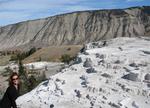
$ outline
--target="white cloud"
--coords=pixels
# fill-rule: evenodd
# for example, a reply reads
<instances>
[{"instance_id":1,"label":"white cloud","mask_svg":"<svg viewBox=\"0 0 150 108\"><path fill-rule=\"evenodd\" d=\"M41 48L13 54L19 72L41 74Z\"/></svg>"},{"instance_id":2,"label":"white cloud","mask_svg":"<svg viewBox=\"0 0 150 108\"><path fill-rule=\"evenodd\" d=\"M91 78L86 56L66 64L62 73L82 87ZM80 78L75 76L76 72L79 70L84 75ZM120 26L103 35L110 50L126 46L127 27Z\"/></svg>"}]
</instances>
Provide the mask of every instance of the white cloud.
<instances>
[{"instance_id":1,"label":"white cloud","mask_svg":"<svg viewBox=\"0 0 150 108\"><path fill-rule=\"evenodd\" d=\"M2 0L3 2L4 3L0 3L0 12L17 12L15 13L19 12L18 13L22 12L22 13L26 12L30 14L43 12L50 10L52 10L52 11L56 9L56 8L60 10L60 8L64 9L68 7L70 5L75 5L72 7L75 7L78 3L82 1L87 1L85 0L62 0L58 2L57 0L6 0L8 1ZM77 6L78 7L79 7L78 10L82 7L83 6L79 6L81 7ZM73 10L72 11L76 9L71 8L69 8ZM89 8L84 6L83 7L85 7L85 9Z\"/></svg>"},{"instance_id":2,"label":"white cloud","mask_svg":"<svg viewBox=\"0 0 150 108\"><path fill-rule=\"evenodd\" d=\"M24 21L29 18L30 15L26 13L23 13L19 12L21 13L15 12L0 12L0 23L1 25L5 25L14 23L22 21Z\"/></svg>"},{"instance_id":3,"label":"white cloud","mask_svg":"<svg viewBox=\"0 0 150 108\"><path fill-rule=\"evenodd\" d=\"M31 10L36 10L47 9L55 7L64 6L68 4L75 4L82 1L86 1L84 0L73 0L75 1L71 0L63 0L59 1L55 0L7 0L9 1L0 4L0 10L5 10L3 9L8 10L26 10L24 9L28 10L33 9Z\"/></svg>"},{"instance_id":4,"label":"white cloud","mask_svg":"<svg viewBox=\"0 0 150 108\"><path fill-rule=\"evenodd\" d=\"M41 18L43 17L47 17L53 15L70 12L77 11L89 10L104 9L110 9L119 7L126 6L125 3L127 2L144 1L142 0L0 0L0 21L0 25L2 24L1 22L3 22L7 19L8 20L13 20L13 18L16 22L24 20Z\"/></svg>"},{"instance_id":5,"label":"white cloud","mask_svg":"<svg viewBox=\"0 0 150 108\"><path fill-rule=\"evenodd\" d=\"M21 17L24 18L24 17L28 17L29 15L24 13L20 13L12 12L1 12L0 15L0 19L17 19Z\"/></svg>"},{"instance_id":6,"label":"white cloud","mask_svg":"<svg viewBox=\"0 0 150 108\"><path fill-rule=\"evenodd\" d=\"M0 20L0 24L2 24L1 22L3 22L7 21L11 23L18 22L24 20L34 19L39 18L45 17L53 15L57 13L61 13L69 11L79 10L82 9L83 11L84 7L86 9L88 9L88 7L76 6L79 3L85 1L89 1L87 0L58 0L60 1L54 0L0 0ZM77 8L71 8L71 6L69 5L71 5Z\"/></svg>"},{"instance_id":7,"label":"white cloud","mask_svg":"<svg viewBox=\"0 0 150 108\"><path fill-rule=\"evenodd\" d=\"M145 0L127 0L127 2L140 2Z\"/></svg>"},{"instance_id":8,"label":"white cloud","mask_svg":"<svg viewBox=\"0 0 150 108\"><path fill-rule=\"evenodd\" d=\"M76 6L66 6L63 10L67 12L79 11L92 10L96 10L97 8L88 7L88 6L74 5Z\"/></svg>"}]
</instances>

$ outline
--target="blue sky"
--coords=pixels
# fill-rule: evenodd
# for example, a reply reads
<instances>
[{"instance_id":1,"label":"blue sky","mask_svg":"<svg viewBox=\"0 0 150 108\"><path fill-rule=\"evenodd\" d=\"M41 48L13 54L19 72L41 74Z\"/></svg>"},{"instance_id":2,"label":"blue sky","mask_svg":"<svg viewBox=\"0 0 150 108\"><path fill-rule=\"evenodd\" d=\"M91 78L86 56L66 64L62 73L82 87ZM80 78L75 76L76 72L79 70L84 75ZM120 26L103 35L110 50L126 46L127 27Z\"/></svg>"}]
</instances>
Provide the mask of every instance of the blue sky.
<instances>
[{"instance_id":1,"label":"blue sky","mask_svg":"<svg viewBox=\"0 0 150 108\"><path fill-rule=\"evenodd\" d=\"M29 20L43 18L59 14L64 13L66 13L76 11L90 10L105 9L106 9L125 8L135 6L150 6L150 0L0 0L0 26L2 26L19 22Z\"/></svg>"}]
</instances>

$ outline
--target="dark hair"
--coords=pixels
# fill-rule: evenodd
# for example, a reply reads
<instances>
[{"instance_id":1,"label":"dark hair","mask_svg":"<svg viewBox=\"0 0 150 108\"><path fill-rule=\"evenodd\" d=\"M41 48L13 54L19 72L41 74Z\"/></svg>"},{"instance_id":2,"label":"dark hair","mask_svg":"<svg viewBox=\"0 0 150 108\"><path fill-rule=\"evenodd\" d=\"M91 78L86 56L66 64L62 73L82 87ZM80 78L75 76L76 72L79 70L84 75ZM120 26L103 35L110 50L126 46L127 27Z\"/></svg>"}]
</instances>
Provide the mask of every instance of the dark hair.
<instances>
[{"instance_id":1,"label":"dark hair","mask_svg":"<svg viewBox=\"0 0 150 108\"><path fill-rule=\"evenodd\" d=\"M14 76L18 76L19 79L19 77L18 73L14 72L13 72L10 77L9 80L9 86L12 85L13 85L13 78Z\"/></svg>"}]
</instances>

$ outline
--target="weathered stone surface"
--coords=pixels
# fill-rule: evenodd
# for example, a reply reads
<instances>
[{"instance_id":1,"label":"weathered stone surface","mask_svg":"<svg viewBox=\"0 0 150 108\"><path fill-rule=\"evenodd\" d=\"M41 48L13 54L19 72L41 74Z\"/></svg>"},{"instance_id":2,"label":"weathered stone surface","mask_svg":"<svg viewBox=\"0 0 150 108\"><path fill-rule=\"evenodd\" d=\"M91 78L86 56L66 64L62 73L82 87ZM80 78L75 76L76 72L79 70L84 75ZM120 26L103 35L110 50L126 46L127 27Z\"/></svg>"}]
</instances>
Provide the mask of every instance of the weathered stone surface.
<instances>
[{"instance_id":1,"label":"weathered stone surface","mask_svg":"<svg viewBox=\"0 0 150 108\"><path fill-rule=\"evenodd\" d=\"M98 41L104 39L108 39L118 37L122 37L126 36L131 37L138 36L142 36L150 34L150 7L146 6L148 7L137 7L125 9L103 10L92 11L76 12L54 16L43 19L28 21L23 22L2 27L0 27L0 50L3 50L9 48L15 48L19 47L24 48L30 48L34 46L39 47L41 47L51 45L77 44L81 44L90 42L94 41Z\"/></svg>"},{"instance_id":2,"label":"weathered stone surface","mask_svg":"<svg viewBox=\"0 0 150 108\"><path fill-rule=\"evenodd\" d=\"M144 78L145 80L150 81L150 74L146 74Z\"/></svg>"},{"instance_id":3,"label":"weathered stone surface","mask_svg":"<svg viewBox=\"0 0 150 108\"><path fill-rule=\"evenodd\" d=\"M136 73L130 73L128 74L123 76L122 78L125 79L133 81L137 81L138 79L138 74Z\"/></svg>"}]
</instances>

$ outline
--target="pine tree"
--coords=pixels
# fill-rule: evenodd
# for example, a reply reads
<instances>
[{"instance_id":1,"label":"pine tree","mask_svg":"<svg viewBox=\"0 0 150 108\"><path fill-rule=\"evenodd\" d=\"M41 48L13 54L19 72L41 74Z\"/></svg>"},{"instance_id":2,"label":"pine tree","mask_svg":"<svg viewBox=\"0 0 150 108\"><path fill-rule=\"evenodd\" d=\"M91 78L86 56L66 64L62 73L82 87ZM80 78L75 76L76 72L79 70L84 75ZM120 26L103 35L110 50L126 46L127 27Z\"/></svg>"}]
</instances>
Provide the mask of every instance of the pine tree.
<instances>
[{"instance_id":1,"label":"pine tree","mask_svg":"<svg viewBox=\"0 0 150 108\"><path fill-rule=\"evenodd\" d=\"M20 93L21 95L26 93L29 92L29 88L30 82L29 83L28 78L24 67L20 58L18 62L19 66L19 74L21 82L20 89Z\"/></svg>"}]
</instances>

